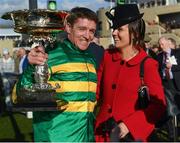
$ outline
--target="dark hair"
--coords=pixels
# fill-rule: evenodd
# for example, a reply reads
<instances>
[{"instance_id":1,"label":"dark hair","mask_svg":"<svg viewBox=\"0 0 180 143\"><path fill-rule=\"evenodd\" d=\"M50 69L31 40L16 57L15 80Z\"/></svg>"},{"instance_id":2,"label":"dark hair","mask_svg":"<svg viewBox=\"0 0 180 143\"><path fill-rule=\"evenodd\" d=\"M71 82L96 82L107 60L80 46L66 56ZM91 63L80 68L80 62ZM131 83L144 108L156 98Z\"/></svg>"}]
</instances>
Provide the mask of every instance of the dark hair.
<instances>
[{"instance_id":1,"label":"dark hair","mask_svg":"<svg viewBox=\"0 0 180 143\"><path fill-rule=\"evenodd\" d=\"M144 43L145 31L145 23L143 19L139 19L133 22L129 23L128 27L129 29L129 33L130 37L128 38L132 39L132 37L131 37L133 33L133 45L139 45L143 47Z\"/></svg>"},{"instance_id":2,"label":"dark hair","mask_svg":"<svg viewBox=\"0 0 180 143\"><path fill-rule=\"evenodd\" d=\"M76 7L72 9L71 8L70 14L66 19L68 23L70 23L72 26L78 18L86 18L93 21L97 24L98 23L98 19L96 13L89 9L84 7Z\"/></svg>"}]
</instances>

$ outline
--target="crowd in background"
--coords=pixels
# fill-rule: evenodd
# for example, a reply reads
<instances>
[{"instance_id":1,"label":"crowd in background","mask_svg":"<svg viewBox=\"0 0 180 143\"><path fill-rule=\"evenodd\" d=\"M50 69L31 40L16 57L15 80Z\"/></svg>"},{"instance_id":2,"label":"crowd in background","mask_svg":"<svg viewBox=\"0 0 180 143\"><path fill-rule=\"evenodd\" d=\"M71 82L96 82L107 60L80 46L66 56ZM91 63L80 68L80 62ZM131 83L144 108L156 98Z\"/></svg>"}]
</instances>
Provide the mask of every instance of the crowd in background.
<instances>
[{"instance_id":1,"label":"crowd in background","mask_svg":"<svg viewBox=\"0 0 180 143\"><path fill-rule=\"evenodd\" d=\"M20 48L14 51L13 55L10 55L10 52L8 48L3 48L2 52L2 56L0 59L0 78L1 92L0 90L1 100L2 100L2 97L5 101L5 106L2 101L1 103L1 110L8 110L10 109L12 105L10 97L12 92L12 90L20 74L22 74L23 70L27 67L28 62L27 60L27 56L28 50L24 49L25 48Z\"/></svg>"},{"instance_id":2,"label":"crowd in background","mask_svg":"<svg viewBox=\"0 0 180 143\"><path fill-rule=\"evenodd\" d=\"M7 48L3 48L2 53L0 60L0 72L3 73L14 73L21 74L23 70L26 66L26 65L22 65L26 63L27 65L26 57L27 53L28 55L28 50L24 49L26 48L19 48L13 51L13 53L11 56L9 49Z\"/></svg>"}]
</instances>

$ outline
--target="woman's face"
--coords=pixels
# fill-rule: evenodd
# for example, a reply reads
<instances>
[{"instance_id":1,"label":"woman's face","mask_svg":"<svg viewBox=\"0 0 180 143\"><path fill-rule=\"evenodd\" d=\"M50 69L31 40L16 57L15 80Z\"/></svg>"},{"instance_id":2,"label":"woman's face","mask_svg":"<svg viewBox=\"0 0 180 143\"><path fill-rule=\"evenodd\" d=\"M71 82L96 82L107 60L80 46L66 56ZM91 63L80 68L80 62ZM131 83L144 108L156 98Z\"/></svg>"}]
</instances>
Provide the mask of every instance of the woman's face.
<instances>
[{"instance_id":1,"label":"woman's face","mask_svg":"<svg viewBox=\"0 0 180 143\"><path fill-rule=\"evenodd\" d=\"M124 25L120 27L119 28L114 30L112 34L113 36L115 47L121 49L126 47L130 45L129 33L128 24L127 24L125 25Z\"/></svg>"}]
</instances>

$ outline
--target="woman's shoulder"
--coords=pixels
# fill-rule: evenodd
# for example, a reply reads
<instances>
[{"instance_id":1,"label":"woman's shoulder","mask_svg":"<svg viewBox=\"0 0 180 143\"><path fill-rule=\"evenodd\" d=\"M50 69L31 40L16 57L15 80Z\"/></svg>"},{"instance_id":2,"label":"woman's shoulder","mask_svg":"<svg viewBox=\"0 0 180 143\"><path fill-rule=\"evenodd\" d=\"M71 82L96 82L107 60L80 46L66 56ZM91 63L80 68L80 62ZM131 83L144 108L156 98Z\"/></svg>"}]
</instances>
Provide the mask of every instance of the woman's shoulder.
<instances>
[{"instance_id":1,"label":"woman's shoulder","mask_svg":"<svg viewBox=\"0 0 180 143\"><path fill-rule=\"evenodd\" d=\"M112 54L119 53L119 52L118 48L114 48L116 47L112 48L109 48L105 50L105 54L110 54L111 55Z\"/></svg>"},{"instance_id":2,"label":"woman's shoulder","mask_svg":"<svg viewBox=\"0 0 180 143\"><path fill-rule=\"evenodd\" d=\"M117 48L114 48L110 49L106 49L104 53L104 59L106 59L107 61L107 59L111 61L113 60L116 61L120 59L120 54L118 49Z\"/></svg>"},{"instance_id":3,"label":"woman's shoulder","mask_svg":"<svg viewBox=\"0 0 180 143\"><path fill-rule=\"evenodd\" d=\"M151 70L158 67L158 61L157 61L151 57L148 57L145 62L144 65L145 68Z\"/></svg>"}]
</instances>

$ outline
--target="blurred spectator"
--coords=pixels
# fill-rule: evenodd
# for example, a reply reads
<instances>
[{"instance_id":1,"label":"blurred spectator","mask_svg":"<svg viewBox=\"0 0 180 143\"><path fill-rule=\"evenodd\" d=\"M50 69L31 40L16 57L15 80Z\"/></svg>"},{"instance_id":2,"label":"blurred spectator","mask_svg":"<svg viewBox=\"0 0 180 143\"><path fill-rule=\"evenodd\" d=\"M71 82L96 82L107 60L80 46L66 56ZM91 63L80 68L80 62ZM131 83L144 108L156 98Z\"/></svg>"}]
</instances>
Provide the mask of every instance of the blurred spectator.
<instances>
[{"instance_id":1,"label":"blurred spectator","mask_svg":"<svg viewBox=\"0 0 180 143\"><path fill-rule=\"evenodd\" d=\"M10 56L9 51L7 48L4 48L3 51L3 56L0 60L0 70L2 81L2 92L4 97L5 95L5 102L7 106L8 109L11 105L10 94L11 94L12 86L14 83L13 79L11 77L12 74L14 74L14 59Z\"/></svg>"},{"instance_id":2,"label":"blurred spectator","mask_svg":"<svg viewBox=\"0 0 180 143\"><path fill-rule=\"evenodd\" d=\"M158 54L159 69L162 80L163 86L164 86L166 99L168 104L167 108L168 118L167 117L168 123L167 121L168 127L168 131L169 138L175 141L176 136L176 123L174 122L176 117L180 112L178 106L180 98L179 99L180 93L179 95L180 91L180 50L170 48L169 43L169 39L166 38L166 37L162 37L159 39L159 43L161 50L162 48L162 52Z\"/></svg>"},{"instance_id":3,"label":"blurred spectator","mask_svg":"<svg viewBox=\"0 0 180 143\"><path fill-rule=\"evenodd\" d=\"M4 48L3 51L3 56L0 60L0 69L1 73L6 72L14 72L14 61L11 56L10 57L9 50L6 48Z\"/></svg>"},{"instance_id":4,"label":"blurred spectator","mask_svg":"<svg viewBox=\"0 0 180 143\"><path fill-rule=\"evenodd\" d=\"M94 37L93 41L92 41L88 47L87 51L93 56L96 62L96 68L97 70L103 57L104 52L104 48L99 44L99 38L98 37Z\"/></svg>"},{"instance_id":5,"label":"blurred spectator","mask_svg":"<svg viewBox=\"0 0 180 143\"><path fill-rule=\"evenodd\" d=\"M156 44L154 44L151 48L153 52L154 52L157 56L160 50L158 45Z\"/></svg>"},{"instance_id":6,"label":"blurred spectator","mask_svg":"<svg viewBox=\"0 0 180 143\"><path fill-rule=\"evenodd\" d=\"M4 93L3 86L3 80L1 75L0 78L0 117L3 112L4 112L5 108L5 102L3 97Z\"/></svg>"},{"instance_id":7,"label":"blurred spectator","mask_svg":"<svg viewBox=\"0 0 180 143\"><path fill-rule=\"evenodd\" d=\"M147 54L154 59L157 60L157 56L155 52L151 49L150 41L152 40L150 36L147 34L145 34L144 40L145 46L146 47L144 47Z\"/></svg>"},{"instance_id":8,"label":"blurred spectator","mask_svg":"<svg viewBox=\"0 0 180 143\"><path fill-rule=\"evenodd\" d=\"M28 62L27 55L28 51L23 48L19 48L18 53L17 51L17 55L20 59L19 68L19 72L21 75L26 68L27 68Z\"/></svg>"},{"instance_id":9,"label":"blurred spectator","mask_svg":"<svg viewBox=\"0 0 180 143\"><path fill-rule=\"evenodd\" d=\"M173 38L168 38L169 43L169 47L172 49L176 49L176 45L177 47L176 42Z\"/></svg>"}]
</instances>

